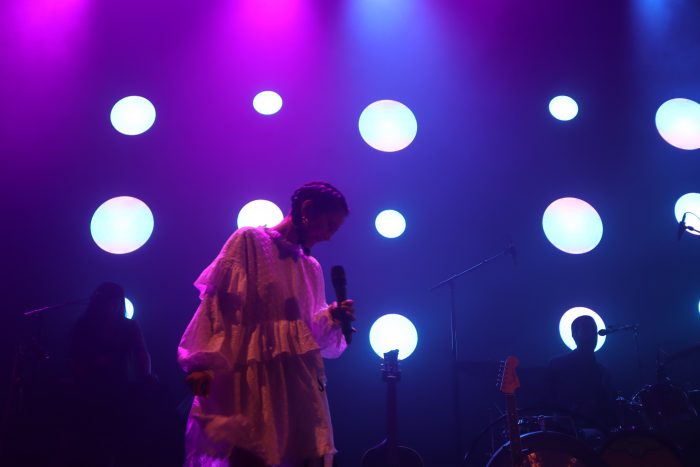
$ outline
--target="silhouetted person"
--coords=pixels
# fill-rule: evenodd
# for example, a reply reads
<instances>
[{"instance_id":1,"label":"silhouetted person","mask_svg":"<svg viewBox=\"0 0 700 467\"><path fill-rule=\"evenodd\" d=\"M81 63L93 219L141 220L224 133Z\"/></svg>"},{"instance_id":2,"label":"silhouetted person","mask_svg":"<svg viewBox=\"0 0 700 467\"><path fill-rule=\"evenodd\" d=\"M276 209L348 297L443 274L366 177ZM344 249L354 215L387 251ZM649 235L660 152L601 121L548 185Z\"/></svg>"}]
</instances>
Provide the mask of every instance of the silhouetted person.
<instances>
[{"instance_id":1,"label":"silhouetted person","mask_svg":"<svg viewBox=\"0 0 700 467\"><path fill-rule=\"evenodd\" d=\"M134 420L135 414L142 409L144 399L140 393L151 376L150 358L139 327L136 322L125 317L125 300L123 288L118 284L106 282L98 286L92 295L86 310L74 326L69 345L69 362L73 380L75 416L73 422L76 438L73 465L119 465L118 458L126 444L126 438L130 431L138 427Z\"/></svg>"},{"instance_id":2,"label":"silhouetted person","mask_svg":"<svg viewBox=\"0 0 700 467\"><path fill-rule=\"evenodd\" d=\"M597 343L597 325L591 316L584 315L575 319L571 324L572 335L577 347L568 354L553 358L550 363L551 391L551 401L552 406L570 411L581 416L583 424L587 422L594 427L610 428L614 423L614 397L611 388L611 379L608 370L597 361L594 350Z\"/></svg>"}]
</instances>

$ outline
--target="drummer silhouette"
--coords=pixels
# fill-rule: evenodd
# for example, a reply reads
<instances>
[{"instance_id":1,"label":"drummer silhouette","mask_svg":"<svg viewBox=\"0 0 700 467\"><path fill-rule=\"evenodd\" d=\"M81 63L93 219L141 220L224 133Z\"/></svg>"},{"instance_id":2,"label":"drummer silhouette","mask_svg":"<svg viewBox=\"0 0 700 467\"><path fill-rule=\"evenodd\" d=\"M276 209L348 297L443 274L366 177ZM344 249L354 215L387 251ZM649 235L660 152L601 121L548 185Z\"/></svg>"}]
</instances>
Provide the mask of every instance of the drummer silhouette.
<instances>
[{"instance_id":1,"label":"drummer silhouette","mask_svg":"<svg viewBox=\"0 0 700 467\"><path fill-rule=\"evenodd\" d=\"M584 315L577 318L572 322L571 329L576 348L567 354L553 358L549 363L550 377L550 401L553 407L563 409L579 416L581 425L588 425L592 428L603 428L607 429L613 426L615 422L614 411L614 396L611 387L611 379L609 371L597 361L595 354L595 347L597 343L597 325L591 316Z\"/></svg>"}]
</instances>

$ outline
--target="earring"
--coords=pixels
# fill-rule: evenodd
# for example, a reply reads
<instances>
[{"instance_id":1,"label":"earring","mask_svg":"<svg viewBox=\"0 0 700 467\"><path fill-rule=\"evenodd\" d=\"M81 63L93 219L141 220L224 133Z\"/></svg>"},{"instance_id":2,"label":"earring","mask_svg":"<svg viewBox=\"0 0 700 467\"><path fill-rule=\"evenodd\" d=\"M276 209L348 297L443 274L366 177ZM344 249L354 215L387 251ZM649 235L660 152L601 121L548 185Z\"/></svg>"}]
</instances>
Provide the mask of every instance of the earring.
<instances>
[{"instance_id":1,"label":"earring","mask_svg":"<svg viewBox=\"0 0 700 467\"><path fill-rule=\"evenodd\" d=\"M306 216L302 216L302 223L305 227L306 226L309 224L309 220Z\"/></svg>"}]
</instances>

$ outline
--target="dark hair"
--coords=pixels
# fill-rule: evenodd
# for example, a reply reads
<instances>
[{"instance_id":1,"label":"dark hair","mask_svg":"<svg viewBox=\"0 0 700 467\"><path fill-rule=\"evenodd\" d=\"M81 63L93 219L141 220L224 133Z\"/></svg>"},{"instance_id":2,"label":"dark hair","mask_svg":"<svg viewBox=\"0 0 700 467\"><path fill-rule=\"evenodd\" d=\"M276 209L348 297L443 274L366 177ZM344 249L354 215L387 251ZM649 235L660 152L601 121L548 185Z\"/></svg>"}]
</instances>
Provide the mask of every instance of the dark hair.
<instances>
[{"instance_id":1,"label":"dark hair","mask_svg":"<svg viewBox=\"0 0 700 467\"><path fill-rule=\"evenodd\" d=\"M125 296L124 290L121 285L111 282L104 282L97 287L91 296L88 306L86 310L86 315L91 316L100 316L104 315L105 311L108 311L111 305L115 303L120 303L123 307Z\"/></svg>"},{"instance_id":2,"label":"dark hair","mask_svg":"<svg viewBox=\"0 0 700 467\"><path fill-rule=\"evenodd\" d=\"M593 317L589 315L582 315L573 320L571 326L572 334L575 334L580 331L582 327L589 325L592 323L593 327L597 330L597 326Z\"/></svg>"},{"instance_id":3,"label":"dark hair","mask_svg":"<svg viewBox=\"0 0 700 467\"><path fill-rule=\"evenodd\" d=\"M291 213L293 225L296 227L299 243L308 257L310 250L303 246L305 240L305 236L301 209L304 201L309 200L312 202L313 210L315 214L319 214L340 211L347 215L349 211L344 195L336 188L327 182L319 181L314 181L305 184L296 190L291 198Z\"/></svg>"}]
</instances>

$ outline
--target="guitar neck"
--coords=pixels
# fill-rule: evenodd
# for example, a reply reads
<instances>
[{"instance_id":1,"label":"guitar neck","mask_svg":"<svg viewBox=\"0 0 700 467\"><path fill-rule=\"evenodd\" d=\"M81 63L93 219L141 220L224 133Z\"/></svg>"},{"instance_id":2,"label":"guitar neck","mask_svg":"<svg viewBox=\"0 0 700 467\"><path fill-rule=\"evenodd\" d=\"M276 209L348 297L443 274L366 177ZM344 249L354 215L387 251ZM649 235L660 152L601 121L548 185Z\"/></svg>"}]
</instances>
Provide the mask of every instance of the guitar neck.
<instances>
[{"instance_id":1,"label":"guitar neck","mask_svg":"<svg viewBox=\"0 0 700 467\"><path fill-rule=\"evenodd\" d=\"M506 415L510 445L510 449L513 466L520 466L522 462L522 447L519 430L516 399L514 394L505 394L506 406Z\"/></svg>"},{"instance_id":2,"label":"guitar neck","mask_svg":"<svg viewBox=\"0 0 700 467\"><path fill-rule=\"evenodd\" d=\"M387 453L390 460L390 465L396 465L391 462L396 460L398 422L397 417L397 381L395 377L388 377L386 383L387 381Z\"/></svg>"}]
</instances>

